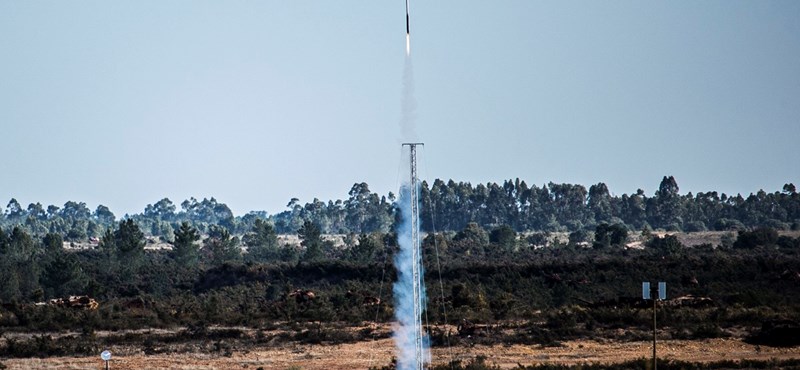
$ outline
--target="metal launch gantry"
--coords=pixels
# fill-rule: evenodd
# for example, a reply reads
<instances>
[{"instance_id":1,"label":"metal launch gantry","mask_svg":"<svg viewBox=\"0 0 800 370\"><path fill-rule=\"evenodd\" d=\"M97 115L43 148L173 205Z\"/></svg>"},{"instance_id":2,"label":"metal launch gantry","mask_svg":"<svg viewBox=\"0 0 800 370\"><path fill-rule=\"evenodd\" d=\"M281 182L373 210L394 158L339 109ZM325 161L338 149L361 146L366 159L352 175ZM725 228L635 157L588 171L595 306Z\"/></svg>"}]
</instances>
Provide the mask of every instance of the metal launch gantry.
<instances>
[{"instance_id":1,"label":"metal launch gantry","mask_svg":"<svg viewBox=\"0 0 800 370\"><path fill-rule=\"evenodd\" d=\"M411 225L412 259L413 301L414 327L413 329L415 348L415 365L417 370L422 370L424 366L423 342L422 333L423 335L422 320L422 306L421 302L423 285L421 269L421 257L419 229L419 205L418 182L416 159L416 147L424 143L404 143L403 146L409 146L410 150L410 179Z\"/></svg>"}]
</instances>

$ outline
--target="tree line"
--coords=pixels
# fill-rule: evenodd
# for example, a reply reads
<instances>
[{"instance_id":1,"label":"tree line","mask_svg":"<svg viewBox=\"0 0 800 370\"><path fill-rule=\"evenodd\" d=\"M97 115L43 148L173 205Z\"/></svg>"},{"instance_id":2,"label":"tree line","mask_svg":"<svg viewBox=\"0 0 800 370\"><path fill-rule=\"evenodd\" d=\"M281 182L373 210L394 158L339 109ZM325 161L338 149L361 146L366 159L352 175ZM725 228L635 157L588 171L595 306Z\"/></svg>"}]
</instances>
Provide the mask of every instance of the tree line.
<instances>
[{"instance_id":1,"label":"tree line","mask_svg":"<svg viewBox=\"0 0 800 370\"><path fill-rule=\"evenodd\" d=\"M424 231L460 231L473 222L486 229L507 225L517 232L530 231L562 232L591 231L599 224L621 224L631 230L662 229L669 231L739 230L762 226L777 229L800 229L800 197L794 184L788 183L779 191L768 193L762 190L747 196L721 194L715 191L680 194L677 182L672 176L665 176L653 196L648 196L642 188L631 194L612 195L604 182L587 187L582 185L549 183L540 187L518 179L484 184L438 180L421 183L422 225ZM393 192L383 196L371 191L367 183L357 183L349 190L348 199L323 201L316 199L303 204L296 198L291 199L284 211L274 214L259 210L236 216L227 205L212 198L186 200L177 205L167 198L147 205L142 213L121 217L135 221L146 235L159 236L165 241L170 241L181 223L186 222L203 234L207 234L220 227L235 235L242 235L253 227L257 219L268 220L278 234L294 234L309 220L325 234L340 234L386 232L393 230L398 214ZM67 241L84 241L90 238L99 238L119 220L107 206L100 205L92 212L84 202L67 201L62 207L32 203L25 208L15 199L11 199L5 208L0 207L0 228L20 227L32 235L59 234Z\"/></svg>"},{"instance_id":2,"label":"tree line","mask_svg":"<svg viewBox=\"0 0 800 370\"><path fill-rule=\"evenodd\" d=\"M781 229L797 228L800 217L800 198L793 184L786 184L781 191L770 193L761 190L745 198L739 194L731 196L716 191L680 194L677 182L673 176L664 176L654 196L648 196L639 188L636 193L612 196L604 182L593 185L587 189L582 185L550 183L541 187L534 185L530 186L519 180L473 186L468 183L436 180L430 187L423 183L422 197L427 207L423 207L423 227L427 230L459 230L472 221L484 226L508 225L518 231L575 231L594 228L600 224L623 224L634 231L646 228L679 231L732 230L763 226Z\"/></svg>"}]
</instances>

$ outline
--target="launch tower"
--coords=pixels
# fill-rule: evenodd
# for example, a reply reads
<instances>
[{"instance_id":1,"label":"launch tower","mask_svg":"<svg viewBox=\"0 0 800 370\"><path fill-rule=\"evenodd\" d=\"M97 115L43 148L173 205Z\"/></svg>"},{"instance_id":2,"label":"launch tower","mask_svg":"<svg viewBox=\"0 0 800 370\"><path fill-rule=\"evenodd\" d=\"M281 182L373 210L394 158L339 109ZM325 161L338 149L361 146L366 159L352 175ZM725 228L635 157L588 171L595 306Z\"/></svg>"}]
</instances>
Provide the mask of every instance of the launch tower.
<instances>
[{"instance_id":1,"label":"launch tower","mask_svg":"<svg viewBox=\"0 0 800 370\"><path fill-rule=\"evenodd\" d=\"M422 317L422 292L423 286L421 266L421 257L419 229L419 186L417 173L416 156L416 147L425 144L421 143L404 143L403 146L408 146L410 150L410 170L411 232L412 258L413 300L414 327L413 327L415 350L415 362L417 370L422 370L424 366Z\"/></svg>"}]
</instances>

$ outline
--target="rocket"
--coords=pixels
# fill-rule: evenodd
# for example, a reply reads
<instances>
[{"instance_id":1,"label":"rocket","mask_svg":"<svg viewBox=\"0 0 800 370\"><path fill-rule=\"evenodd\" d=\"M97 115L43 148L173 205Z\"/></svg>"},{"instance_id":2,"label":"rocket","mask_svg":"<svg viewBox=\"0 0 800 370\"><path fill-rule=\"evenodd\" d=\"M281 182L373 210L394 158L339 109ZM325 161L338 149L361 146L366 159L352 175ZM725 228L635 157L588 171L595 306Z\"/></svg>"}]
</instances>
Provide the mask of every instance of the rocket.
<instances>
[{"instance_id":1,"label":"rocket","mask_svg":"<svg viewBox=\"0 0 800 370\"><path fill-rule=\"evenodd\" d=\"M409 0L406 0L406 32L407 30L406 39L406 53L408 57L410 54L410 29L409 8Z\"/></svg>"},{"instance_id":2,"label":"rocket","mask_svg":"<svg viewBox=\"0 0 800 370\"><path fill-rule=\"evenodd\" d=\"M406 25L407 35L411 34L410 33L409 18L409 0L406 0Z\"/></svg>"}]
</instances>

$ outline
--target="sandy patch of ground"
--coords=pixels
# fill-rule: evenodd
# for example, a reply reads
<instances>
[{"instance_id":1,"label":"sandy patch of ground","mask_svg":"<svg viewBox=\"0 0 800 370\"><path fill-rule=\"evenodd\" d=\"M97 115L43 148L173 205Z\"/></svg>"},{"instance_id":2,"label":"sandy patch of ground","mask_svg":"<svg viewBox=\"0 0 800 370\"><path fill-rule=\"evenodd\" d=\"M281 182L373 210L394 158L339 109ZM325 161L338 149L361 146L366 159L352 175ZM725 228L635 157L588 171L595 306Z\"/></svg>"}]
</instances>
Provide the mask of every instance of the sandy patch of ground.
<instances>
[{"instance_id":1,"label":"sandy patch of ground","mask_svg":"<svg viewBox=\"0 0 800 370\"><path fill-rule=\"evenodd\" d=\"M286 345L234 353L229 357L197 353L187 354L141 355L113 356L111 369L258 369L286 369L290 368L314 370L341 369L365 369L371 366L388 365L396 352L391 338L374 341L337 345ZM519 364L528 365L538 363L572 364L589 362L612 363L652 356L651 342L604 342L580 340L564 342L562 347L547 347L519 345L436 348L431 352L435 363L446 363L453 359L467 361L478 355L486 356L488 363L514 369ZM738 339L711 339L698 341L668 340L659 343L659 358L703 362L742 359L758 359L762 360L800 358L800 348L777 348L749 345ZM10 369L102 369L103 363L99 356L77 358L11 359L1 361Z\"/></svg>"}]
</instances>

